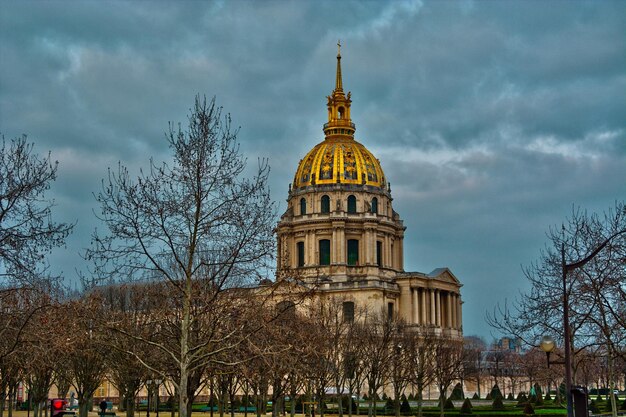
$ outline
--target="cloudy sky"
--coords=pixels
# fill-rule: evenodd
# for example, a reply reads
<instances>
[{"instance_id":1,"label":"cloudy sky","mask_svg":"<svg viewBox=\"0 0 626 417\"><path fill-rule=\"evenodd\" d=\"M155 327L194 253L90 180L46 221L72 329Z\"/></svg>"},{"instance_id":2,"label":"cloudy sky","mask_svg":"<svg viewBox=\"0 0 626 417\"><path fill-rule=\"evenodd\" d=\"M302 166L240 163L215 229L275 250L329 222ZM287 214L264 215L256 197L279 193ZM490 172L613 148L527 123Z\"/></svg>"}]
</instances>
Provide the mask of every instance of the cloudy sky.
<instances>
[{"instance_id":1,"label":"cloudy sky","mask_svg":"<svg viewBox=\"0 0 626 417\"><path fill-rule=\"evenodd\" d=\"M367 1L288 1L178 2L4 1L0 3L0 132L8 139L26 133L42 154L49 151L60 164L58 177L49 194L57 201L56 220L78 222L66 248L52 254L53 267L73 280L83 267L79 252L89 244L89 234L98 225L92 213L96 206L92 193L97 191L108 167L121 162L132 167L147 166L148 157L167 158L164 136L168 121L184 122L196 93L214 96L241 128L239 138L245 155L254 163L258 157L270 157L272 195L282 209L298 162L323 136L321 127L326 120L325 96L333 89L337 39L342 41L344 88L353 92L352 116L359 140L379 158L392 187L394 206L406 224L405 270L428 272L447 265L463 283L465 333L492 337L484 321L486 310L528 288L520 268L537 258L549 226L561 223L575 205L601 212L626 196L626 10L623 2Z\"/></svg>"}]
</instances>

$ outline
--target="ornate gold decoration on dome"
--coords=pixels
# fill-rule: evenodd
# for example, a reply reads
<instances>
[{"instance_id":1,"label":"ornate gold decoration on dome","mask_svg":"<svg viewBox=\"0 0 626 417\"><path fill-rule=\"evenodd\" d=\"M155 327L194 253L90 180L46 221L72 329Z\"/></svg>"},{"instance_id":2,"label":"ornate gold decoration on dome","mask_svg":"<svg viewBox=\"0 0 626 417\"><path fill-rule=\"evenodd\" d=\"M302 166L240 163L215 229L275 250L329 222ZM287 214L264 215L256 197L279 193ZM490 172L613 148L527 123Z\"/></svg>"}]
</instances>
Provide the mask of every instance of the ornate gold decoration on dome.
<instances>
[{"instance_id":1,"label":"ornate gold decoration on dome","mask_svg":"<svg viewBox=\"0 0 626 417\"><path fill-rule=\"evenodd\" d=\"M293 183L294 188L306 187L312 185L349 184L374 186L384 188L386 184L385 177L379 162L362 144L354 140L355 126L350 117L351 93L344 95L341 68L341 44L339 40L338 47L335 88L327 98L328 114L328 122L324 124L325 140L314 147L300 162Z\"/></svg>"}]
</instances>

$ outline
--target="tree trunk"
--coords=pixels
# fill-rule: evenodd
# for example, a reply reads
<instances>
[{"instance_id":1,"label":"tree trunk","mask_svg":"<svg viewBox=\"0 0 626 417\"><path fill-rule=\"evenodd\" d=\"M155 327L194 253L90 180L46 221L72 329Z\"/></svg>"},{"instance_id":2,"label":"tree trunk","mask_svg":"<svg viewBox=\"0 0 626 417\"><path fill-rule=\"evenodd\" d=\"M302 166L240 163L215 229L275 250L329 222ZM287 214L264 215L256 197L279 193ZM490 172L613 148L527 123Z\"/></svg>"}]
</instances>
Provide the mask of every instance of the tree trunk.
<instances>
[{"instance_id":1,"label":"tree trunk","mask_svg":"<svg viewBox=\"0 0 626 417\"><path fill-rule=\"evenodd\" d=\"M220 388L218 406L219 417L224 417L226 402L225 398L226 396L226 391L223 383L220 383Z\"/></svg>"},{"instance_id":2,"label":"tree trunk","mask_svg":"<svg viewBox=\"0 0 626 417\"><path fill-rule=\"evenodd\" d=\"M607 356L608 364L607 362L608 367L609 387L610 398L612 409L612 417L617 417L617 411L618 407L617 406L614 392L615 388L614 378L613 359L612 350L609 344L608 358Z\"/></svg>"},{"instance_id":3,"label":"tree trunk","mask_svg":"<svg viewBox=\"0 0 626 417\"><path fill-rule=\"evenodd\" d=\"M560 389L560 385L559 383L555 381L555 385L556 391L555 397L556 403L560 405L562 401L561 396Z\"/></svg>"},{"instance_id":4,"label":"tree trunk","mask_svg":"<svg viewBox=\"0 0 626 417\"><path fill-rule=\"evenodd\" d=\"M131 396L126 396L125 400L125 407L126 417L134 417L135 407L135 398Z\"/></svg>"},{"instance_id":5,"label":"tree trunk","mask_svg":"<svg viewBox=\"0 0 626 417\"><path fill-rule=\"evenodd\" d=\"M338 400L338 415L339 417L343 417L343 400L342 402L343 396L343 386L341 389L341 394L340 392L340 388L338 387L337 386Z\"/></svg>"},{"instance_id":6,"label":"tree trunk","mask_svg":"<svg viewBox=\"0 0 626 417\"><path fill-rule=\"evenodd\" d=\"M232 390L235 389L234 384L234 383L231 379L231 382L229 390L229 400L231 405L230 410L230 417L235 417L235 410L234 406L235 402L235 397L236 393Z\"/></svg>"},{"instance_id":7,"label":"tree trunk","mask_svg":"<svg viewBox=\"0 0 626 417\"><path fill-rule=\"evenodd\" d=\"M290 403L290 417L295 417L296 409L296 398L298 394L296 388L295 389L295 384L292 379L292 381L290 395L291 402ZM304 404L303 406L303 415L304 413Z\"/></svg>"},{"instance_id":8,"label":"tree trunk","mask_svg":"<svg viewBox=\"0 0 626 417\"><path fill-rule=\"evenodd\" d=\"M444 413L444 408L446 399L445 392L441 391L440 392L440 417L444 417L445 411Z\"/></svg>"},{"instance_id":9,"label":"tree trunk","mask_svg":"<svg viewBox=\"0 0 626 417\"><path fill-rule=\"evenodd\" d=\"M417 417L422 417L423 397L423 384L418 382L417 387L418 391L417 395L417 399L418 409Z\"/></svg>"},{"instance_id":10,"label":"tree trunk","mask_svg":"<svg viewBox=\"0 0 626 417\"><path fill-rule=\"evenodd\" d=\"M8 417L12 417L13 415L14 393L14 389L11 387L9 387L9 396L8 413Z\"/></svg>"},{"instance_id":11,"label":"tree trunk","mask_svg":"<svg viewBox=\"0 0 626 417\"><path fill-rule=\"evenodd\" d=\"M352 381L350 381L349 384L348 406L348 417L352 417L353 411L352 407L353 403L353 396Z\"/></svg>"},{"instance_id":12,"label":"tree trunk","mask_svg":"<svg viewBox=\"0 0 626 417\"><path fill-rule=\"evenodd\" d=\"M189 343L191 319L191 297L192 283L189 271L191 265L187 265L185 289L183 296L183 302L180 345L180 363L179 402L179 417L190 417L189 405L188 386L190 361L189 354ZM193 246L189 252L193 253Z\"/></svg>"},{"instance_id":13,"label":"tree trunk","mask_svg":"<svg viewBox=\"0 0 626 417\"><path fill-rule=\"evenodd\" d=\"M0 417L4 417L4 409L6 401L6 391L4 387L0 391Z\"/></svg>"},{"instance_id":14,"label":"tree trunk","mask_svg":"<svg viewBox=\"0 0 626 417\"><path fill-rule=\"evenodd\" d=\"M324 408L325 402L324 404L325 396L325 390L323 386L322 389L318 391L318 398L319 396L318 405L319 415L320 417L324 417L325 413L325 406Z\"/></svg>"},{"instance_id":15,"label":"tree trunk","mask_svg":"<svg viewBox=\"0 0 626 417\"><path fill-rule=\"evenodd\" d=\"M261 403L260 396L261 398L260 392L260 388L254 390L255 401L256 411L256 415L257 417L261 417Z\"/></svg>"},{"instance_id":16,"label":"tree trunk","mask_svg":"<svg viewBox=\"0 0 626 417\"><path fill-rule=\"evenodd\" d=\"M272 405L272 417L277 417L279 413L280 408L279 399L280 394L281 382L276 378L274 378L272 382L272 393L270 399L271 397Z\"/></svg>"},{"instance_id":17,"label":"tree trunk","mask_svg":"<svg viewBox=\"0 0 626 417\"><path fill-rule=\"evenodd\" d=\"M394 402L395 415L396 417L400 417L400 403L399 394L396 393L395 395Z\"/></svg>"},{"instance_id":18,"label":"tree trunk","mask_svg":"<svg viewBox=\"0 0 626 417\"><path fill-rule=\"evenodd\" d=\"M78 394L79 408L79 417L88 417L88 412L90 411L92 399L90 397L86 398L80 394Z\"/></svg>"}]
</instances>

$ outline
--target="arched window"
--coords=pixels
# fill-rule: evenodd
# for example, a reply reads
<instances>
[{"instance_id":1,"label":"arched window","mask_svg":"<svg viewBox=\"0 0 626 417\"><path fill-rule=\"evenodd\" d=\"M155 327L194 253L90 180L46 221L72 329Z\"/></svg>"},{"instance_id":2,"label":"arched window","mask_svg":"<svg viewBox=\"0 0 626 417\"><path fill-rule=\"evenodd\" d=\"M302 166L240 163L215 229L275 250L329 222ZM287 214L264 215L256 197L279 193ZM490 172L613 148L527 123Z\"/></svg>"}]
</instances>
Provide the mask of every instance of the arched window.
<instances>
[{"instance_id":1,"label":"arched window","mask_svg":"<svg viewBox=\"0 0 626 417\"><path fill-rule=\"evenodd\" d=\"M305 215L306 213L306 200L305 198L301 198L300 203L300 213L301 215Z\"/></svg>"},{"instance_id":2,"label":"arched window","mask_svg":"<svg viewBox=\"0 0 626 417\"><path fill-rule=\"evenodd\" d=\"M378 214L378 199L375 197L374 197L371 202L371 212L375 214Z\"/></svg>"},{"instance_id":3,"label":"arched window","mask_svg":"<svg viewBox=\"0 0 626 417\"><path fill-rule=\"evenodd\" d=\"M305 251L304 242L300 241L302 242L297 242L297 266L299 267L303 267L305 263Z\"/></svg>"},{"instance_id":4,"label":"arched window","mask_svg":"<svg viewBox=\"0 0 626 417\"><path fill-rule=\"evenodd\" d=\"M328 195L325 195L321 197L321 213L330 213L330 199Z\"/></svg>"},{"instance_id":5,"label":"arched window","mask_svg":"<svg viewBox=\"0 0 626 417\"><path fill-rule=\"evenodd\" d=\"M356 213L356 198L354 195L350 195L347 200L348 212L349 213Z\"/></svg>"},{"instance_id":6,"label":"arched window","mask_svg":"<svg viewBox=\"0 0 626 417\"><path fill-rule=\"evenodd\" d=\"M338 110L338 119L344 119L344 109L343 107L339 107Z\"/></svg>"},{"instance_id":7,"label":"arched window","mask_svg":"<svg viewBox=\"0 0 626 417\"><path fill-rule=\"evenodd\" d=\"M330 240L327 239L323 239L319 241L319 265L330 265Z\"/></svg>"},{"instance_id":8,"label":"arched window","mask_svg":"<svg viewBox=\"0 0 626 417\"><path fill-rule=\"evenodd\" d=\"M348 257L347 261L348 265L358 265L359 257L359 241L355 239L349 239L347 242L347 253Z\"/></svg>"}]
</instances>

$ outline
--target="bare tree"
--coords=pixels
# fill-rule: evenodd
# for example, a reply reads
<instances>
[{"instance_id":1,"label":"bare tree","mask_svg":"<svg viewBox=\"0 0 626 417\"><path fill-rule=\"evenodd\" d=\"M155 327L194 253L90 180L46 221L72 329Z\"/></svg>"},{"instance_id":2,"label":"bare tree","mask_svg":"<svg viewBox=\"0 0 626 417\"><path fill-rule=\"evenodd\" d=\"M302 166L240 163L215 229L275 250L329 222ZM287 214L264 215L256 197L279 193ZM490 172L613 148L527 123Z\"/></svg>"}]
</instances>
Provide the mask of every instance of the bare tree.
<instances>
[{"instance_id":1,"label":"bare tree","mask_svg":"<svg viewBox=\"0 0 626 417\"><path fill-rule=\"evenodd\" d=\"M502 364L503 372L502 384L503 388L502 394L505 395L507 381L509 384L509 393L514 396L515 396L519 389L519 387L523 378L522 365L522 355L517 351L513 350L509 350L504 353Z\"/></svg>"},{"instance_id":2,"label":"bare tree","mask_svg":"<svg viewBox=\"0 0 626 417\"><path fill-rule=\"evenodd\" d=\"M392 386L395 416L400 417L401 397L407 387L411 381L413 372L409 358L414 352L408 350L413 348L411 341L414 331L406 329L403 321L394 316L392 324L395 326L395 340L391 347L392 351L392 358L390 362L389 373L388 379Z\"/></svg>"},{"instance_id":3,"label":"bare tree","mask_svg":"<svg viewBox=\"0 0 626 417\"><path fill-rule=\"evenodd\" d=\"M468 336L464 338L463 361L463 379L475 382L478 396L481 397L481 385L483 378L487 371L485 354L487 350L486 342L477 336Z\"/></svg>"},{"instance_id":4,"label":"bare tree","mask_svg":"<svg viewBox=\"0 0 626 417\"><path fill-rule=\"evenodd\" d=\"M437 336L429 332L413 332L407 342L407 352L410 352L408 357L410 364L411 374L410 378L411 382L417 389L418 417L422 417L423 397L423 393L424 389L432 384L435 378L435 349Z\"/></svg>"},{"instance_id":5,"label":"bare tree","mask_svg":"<svg viewBox=\"0 0 626 417\"><path fill-rule=\"evenodd\" d=\"M552 335L564 345L565 338L569 338L573 363L573 382L577 381L577 367L581 362L576 360L576 356L595 346L605 345L612 351L611 358L624 351L626 322L624 312L625 298L623 280L626 267L626 206L623 202L617 202L613 208L601 215L576 209L561 227L551 228L548 233L549 246L541 252L539 260L523 270L531 285L530 292L521 295L513 305L500 307L487 317L489 324L506 334L513 334L532 346L537 346L540 337L547 334ZM569 334L563 334L563 301L565 296L567 300L569 316ZM564 290L562 280L562 261L568 264L578 264L575 269L568 271ZM580 260L586 260L585 264L579 264Z\"/></svg>"},{"instance_id":6,"label":"bare tree","mask_svg":"<svg viewBox=\"0 0 626 417\"><path fill-rule=\"evenodd\" d=\"M63 245L73 226L72 224L57 223L52 220L53 201L46 199L46 192L56 178L57 162L51 161L50 154L41 158L34 150L34 145L28 142L25 135L7 142L3 136L0 151L0 306L2 318L0 322L0 363L20 345L28 320L47 305L29 303L30 298L42 298L32 293L39 291L45 295L57 287L49 284L50 276L46 256L52 249Z\"/></svg>"},{"instance_id":7,"label":"bare tree","mask_svg":"<svg viewBox=\"0 0 626 417\"><path fill-rule=\"evenodd\" d=\"M48 294L31 286L24 286L0 292L0 417L4 408L5 398L9 399L9 416L12 415L18 383L24 381L28 384L36 414L41 409L46 398L51 384L52 370L50 358L55 357L58 352L59 339L53 322L55 309L50 308L50 298Z\"/></svg>"},{"instance_id":8,"label":"bare tree","mask_svg":"<svg viewBox=\"0 0 626 417\"><path fill-rule=\"evenodd\" d=\"M47 401L57 368L64 368L63 363L56 362L67 350L71 348L67 339L63 333L59 331L59 327L66 323L64 315L60 308L54 306L43 309L29 320L23 341L16 355L23 364L23 377L29 388L29 401L33 407L35 417L41 417L46 411ZM40 297L39 302L44 305L49 305L49 300L45 297ZM59 396L64 398L63 387L59 387Z\"/></svg>"},{"instance_id":9,"label":"bare tree","mask_svg":"<svg viewBox=\"0 0 626 417\"><path fill-rule=\"evenodd\" d=\"M500 387L501 378L499 378L503 376L504 363L507 352L501 349L496 343L492 343L490 350L486 352L487 367L486 368L489 376L493 377L493 386L497 386Z\"/></svg>"},{"instance_id":10,"label":"bare tree","mask_svg":"<svg viewBox=\"0 0 626 417\"><path fill-rule=\"evenodd\" d=\"M376 406L375 399L379 390L383 387L389 377L388 372L390 368L394 353L394 346L396 335L395 330L397 329L392 318L387 316L385 310L377 313L369 315L361 325L359 331L358 343L363 344L363 360L364 378L368 388L368 396L369 400L368 409L368 417L376 416Z\"/></svg>"},{"instance_id":11,"label":"bare tree","mask_svg":"<svg viewBox=\"0 0 626 417\"><path fill-rule=\"evenodd\" d=\"M16 389L23 375L23 371L24 365L20 357L16 355L8 355L0 359L0 417L2 417L8 400L8 415L11 417L13 412L13 407Z\"/></svg>"},{"instance_id":12,"label":"bare tree","mask_svg":"<svg viewBox=\"0 0 626 417\"><path fill-rule=\"evenodd\" d=\"M31 284L45 276L45 255L53 248L62 246L73 225L64 223L55 223L52 219L52 210L54 202L45 198L45 193L56 178L58 162L51 162L50 154L42 158L34 151L34 145L28 142L25 135L7 144L3 136L0 151L0 287L5 287L11 283L19 285Z\"/></svg>"},{"instance_id":13,"label":"bare tree","mask_svg":"<svg viewBox=\"0 0 626 417\"><path fill-rule=\"evenodd\" d=\"M104 342L105 332L98 327L93 317L101 313L99 306L94 299L88 298L65 303L65 314L71 315L70 325L67 329L68 343L67 347L60 361L67 367L72 383L77 395L80 417L86 417L93 406L93 395L104 379L106 368L105 358L109 354Z\"/></svg>"},{"instance_id":14,"label":"bare tree","mask_svg":"<svg viewBox=\"0 0 626 417\"><path fill-rule=\"evenodd\" d=\"M433 340L434 345L433 349L434 359L433 373L434 377L434 381L438 388L440 395L440 416L443 417L445 404L447 397L447 390L453 382L458 380L462 377L463 349L463 343L459 340L455 340L444 337L439 337Z\"/></svg>"},{"instance_id":15,"label":"bare tree","mask_svg":"<svg viewBox=\"0 0 626 417\"><path fill-rule=\"evenodd\" d=\"M241 155L229 117L224 117L215 102L197 97L186 132L171 125L166 137L173 153L172 164L151 162L148 171L142 171L134 181L127 169L121 166L116 173L111 172L97 198L102 208L100 218L108 229L109 235L94 235L94 246L85 254L96 265L95 276L117 278L123 277L148 278L165 281L168 297L176 306L174 343L143 338L144 342L160 350L175 363L178 375L173 383L179 395L180 417L187 417L190 409L189 378L191 373L206 366L220 352L231 347L235 332L214 331L230 317L218 317L213 311L222 301L222 294L229 289L245 283L269 266L268 259L274 252L273 227L275 212L267 187L268 165L263 160L251 178L245 178L246 161ZM143 358L142 364L158 375L165 376L166 370L156 364L150 364ZM199 326L209 330L205 336Z\"/></svg>"},{"instance_id":16,"label":"bare tree","mask_svg":"<svg viewBox=\"0 0 626 417\"><path fill-rule=\"evenodd\" d=\"M542 373L546 366L545 353L536 348L532 348L523 353L523 360L521 366L521 371L527 380L528 386L533 387L541 378ZM555 365L553 366L562 373L562 367Z\"/></svg>"}]
</instances>

